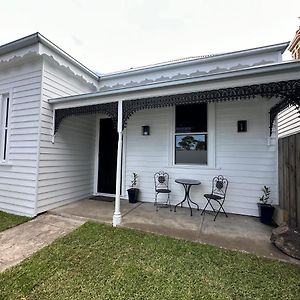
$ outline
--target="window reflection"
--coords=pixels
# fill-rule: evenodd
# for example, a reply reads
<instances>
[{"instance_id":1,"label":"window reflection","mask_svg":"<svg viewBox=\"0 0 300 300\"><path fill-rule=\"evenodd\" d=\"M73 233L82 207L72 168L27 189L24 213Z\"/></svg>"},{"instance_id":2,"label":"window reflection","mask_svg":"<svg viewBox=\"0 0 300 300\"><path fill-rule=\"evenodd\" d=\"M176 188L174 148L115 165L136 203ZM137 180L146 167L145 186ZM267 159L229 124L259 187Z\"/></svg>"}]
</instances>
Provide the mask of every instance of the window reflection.
<instances>
[{"instance_id":1,"label":"window reflection","mask_svg":"<svg viewBox=\"0 0 300 300\"><path fill-rule=\"evenodd\" d=\"M175 145L176 149L175 154L175 160L177 164L207 164L207 134L192 134L178 135L178 133L175 137Z\"/></svg>"}]
</instances>

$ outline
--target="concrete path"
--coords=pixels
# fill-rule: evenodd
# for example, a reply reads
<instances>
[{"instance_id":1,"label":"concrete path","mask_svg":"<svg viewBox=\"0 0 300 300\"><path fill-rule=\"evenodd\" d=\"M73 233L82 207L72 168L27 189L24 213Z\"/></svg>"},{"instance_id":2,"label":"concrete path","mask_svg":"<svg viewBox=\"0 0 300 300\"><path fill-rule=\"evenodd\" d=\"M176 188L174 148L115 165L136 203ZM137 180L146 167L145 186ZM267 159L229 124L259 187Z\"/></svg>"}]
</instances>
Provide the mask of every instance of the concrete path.
<instances>
[{"instance_id":1,"label":"concrete path","mask_svg":"<svg viewBox=\"0 0 300 300\"><path fill-rule=\"evenodd\" d=\"M131 204L124 200L121 202L122 222L121 226L134 229L166 235L177 238L203 243L215 245L220 247L252 253L257 255L293 263L300 264L300 261L292 258L286 255L276 248L270 241L271 232L273 227L262 224L258 218L231 214L227 218L221 213L214 223L212 214L205 214L201 217L201 211L193 210L193 217L190 216L190 210L186 208L178 208L176 212L171 211L167 208L160 208L157 213L153 203L143 203ZM102 223L112 224L112 218L114 210L114 203L86 199L81 201L75 202L53 210L50 213L82 220L91 220Z\"/></svg>"},{"instance_id":2,"label":"concrete path","mask_svg":"<svg viewBox=\"0 0 300 300\"><path fill-rule=\"evenodd\" d=\"M202 243L212 244L226 248L252 253L257 255L294 263L300 264L299 260L293 259L279 251L270 241L272 227L261 224L257 218L230 214L228 219L222 213L214 223L213 216L206 214L202 217L199 211L194 210L191 218L189 209L183 208L178 208L176 213L166 208L160 208L157 213L152 203L145 203L130 204L126 201L122 201L122 227L131 228L161 234ZM30 221L0 233L0 272L19 263L56 239L65 235L78 227L88 220L111 224L114 207L112 203L90 200L83 200L62 207L41 215Z\"/></svg>"},{"instance_id":3,"label":"concrete path","mask_svg":"<svg viewBox=\"0 0 300 300\"><path fill-rule=\"evenodd\" d=\"M55 215L47 214L43 214L28 222L7 230L0 232L0 273L6 269L19 263L34 253L52 242L56 239L70 232L84 223L84 221L76 220Z\"/></svg>"},{"instance_id":4,"label":"concrete path","mask_svg":"<svg viewBox=\"0 0 300 300\"><path fill-rule=\"evenodd\" d=\"M154 212L153 204L143 203L143 204L124 216L122 220L122 226L135 229L156 233L200 243L213 245L228 249L251 253L256 255L297 264L300 264L300 261L286 255L276 248L270 241L271 232L273 227L260 223L258 218L233 214L229 214L227 219L224 214L220 214L217 219L213 221L214 215L207 213L201 216L201 211L193 210L193 215L191 218L189 209L185 208L177 208L176 213L165 208L161 209L157 212Z\"/></svg>"}]
</instances>

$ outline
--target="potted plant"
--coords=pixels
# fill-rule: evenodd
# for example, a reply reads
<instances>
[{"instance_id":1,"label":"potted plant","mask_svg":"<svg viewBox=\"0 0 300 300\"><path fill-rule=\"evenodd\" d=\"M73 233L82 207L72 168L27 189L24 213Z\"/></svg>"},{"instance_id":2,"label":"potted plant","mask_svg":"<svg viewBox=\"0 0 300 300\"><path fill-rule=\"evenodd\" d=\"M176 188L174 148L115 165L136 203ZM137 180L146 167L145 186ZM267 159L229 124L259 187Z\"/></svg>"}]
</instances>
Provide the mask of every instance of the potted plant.
<instances>
[{"instance_id":1,"label":"potted plant","mask_svg":"<svg viewBox=\"0 0 300 300\"><path fill-rule=\"evenodd\" d=\"M130 188L127 190L128 194L129 200L130 203L134 203L138 202L138 198L139 190L137 187L137 180L138 176L137 173L134 172L132 175L133 176L131 182Z\"/></svg>"},{"instance_id":2,"label":"potted plant","mask_svg":"<svg viewBox=\"0 0 300 300\"><path fill-rule=\"evenodd\" d=\"M270 192L270 187L264 186L262 189L263 194L259 199L260 202L258 204L260 216L260 221L265 224L272 224L272 220L274 211L274 207L273 206L269 201L271 190Z\"/></svg>"}]
</instances>

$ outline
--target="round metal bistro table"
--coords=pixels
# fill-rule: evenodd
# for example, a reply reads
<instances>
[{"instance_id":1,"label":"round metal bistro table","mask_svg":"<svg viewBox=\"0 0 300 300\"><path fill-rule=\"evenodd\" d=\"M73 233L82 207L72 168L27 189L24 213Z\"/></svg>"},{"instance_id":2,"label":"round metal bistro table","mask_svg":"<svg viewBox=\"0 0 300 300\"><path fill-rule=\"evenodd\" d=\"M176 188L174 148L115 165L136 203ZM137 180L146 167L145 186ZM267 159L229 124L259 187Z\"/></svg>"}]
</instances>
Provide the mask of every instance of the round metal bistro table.
<instances>
[{"instance_id":1,"label":"round metal bistro table","mask_svg":"<svg viewBox=\"0 0 300 300\"><path fill-rule=\"evenodd\" d=\"M186 200L188 204L190 209L191 215L192 217L192 210L191 203L197 206L197 210L199 211L199 207L197 203L193 202L190 197L190 190L193 185L200 185L201 183L200 181L191 179L176 179L175 182L183 185L185 192L184 198L182 201L175 205L174 210L175 213L176 211L176 209L179 204L182 208L182 205Z\"/></svg>"}]
</instances>

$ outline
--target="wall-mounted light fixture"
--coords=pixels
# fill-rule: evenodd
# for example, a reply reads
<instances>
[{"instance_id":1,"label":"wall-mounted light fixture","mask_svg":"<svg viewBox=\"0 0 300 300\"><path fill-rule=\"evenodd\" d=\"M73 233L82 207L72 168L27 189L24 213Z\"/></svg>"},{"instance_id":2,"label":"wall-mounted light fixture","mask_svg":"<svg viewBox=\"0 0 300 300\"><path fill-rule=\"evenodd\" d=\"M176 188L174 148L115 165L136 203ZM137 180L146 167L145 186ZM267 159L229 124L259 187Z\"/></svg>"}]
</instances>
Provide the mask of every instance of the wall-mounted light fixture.
<instances>
[{"instance_id":1,"label":"wall-mounted light fixture","mask_svg":"<svg viewBox=\"0 0 300 300\"><path fill-rule=\"evenodd\" d=\"M147 126L142 126L142 135L145 136L149 136L150 134L150 126L146 125Z\"/></svg>"},{"instance_id":2,"label":"wall-mounted light fixture","mask_svg":"<svg viewBox=\"0 0 300 300\"><path fill-rule=\"evenodd\" d=\"M238 121L237 122L237 131L240 132L247 132L247 121L245 120L240 120Z\"/></svg>"}]
</instances>

